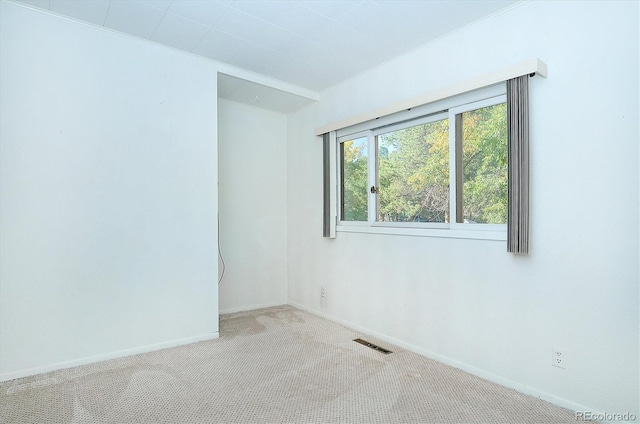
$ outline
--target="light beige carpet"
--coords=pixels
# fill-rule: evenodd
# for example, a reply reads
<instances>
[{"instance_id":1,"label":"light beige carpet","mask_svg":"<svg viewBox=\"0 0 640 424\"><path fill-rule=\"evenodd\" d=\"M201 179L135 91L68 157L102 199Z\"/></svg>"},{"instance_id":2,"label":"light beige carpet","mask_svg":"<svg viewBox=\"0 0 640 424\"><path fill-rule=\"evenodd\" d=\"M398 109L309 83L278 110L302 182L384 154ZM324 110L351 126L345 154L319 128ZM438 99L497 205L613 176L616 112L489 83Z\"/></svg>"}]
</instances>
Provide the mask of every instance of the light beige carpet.
<instances>
[{"instance_id":1,"label":"light beige carpet","mask_svg":"<svg viewBox=\"0 0 640 424\"><path fill-rule=\"evenodd\" d=\"M280 307L220 316L220 339L11 381L0 384L0 423L261 423L265 422L318 423L342 422L349 423L576 423L573 413L399 348L292 307ZM353 341L358 336L393 351L388 356Z\"/></svg>"}]
</instances>

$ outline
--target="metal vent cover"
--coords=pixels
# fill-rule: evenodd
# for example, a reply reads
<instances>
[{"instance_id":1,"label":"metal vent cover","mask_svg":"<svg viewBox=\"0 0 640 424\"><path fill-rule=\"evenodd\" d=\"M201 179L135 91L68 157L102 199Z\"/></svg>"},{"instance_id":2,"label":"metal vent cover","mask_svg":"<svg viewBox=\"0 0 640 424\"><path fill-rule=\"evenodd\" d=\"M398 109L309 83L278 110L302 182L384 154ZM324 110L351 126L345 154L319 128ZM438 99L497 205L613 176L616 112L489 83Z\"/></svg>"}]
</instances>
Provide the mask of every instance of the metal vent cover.
<instances>
[{"instance_id":1,"label":"metal vent cover","mask_svg":"<svg viewBox=\"0 0 640 424\"><path fill-rule=\"evenodd\" d=\"M393 352L391 351L381 347L362 339L358 338L353 340L354 341L370 348L385 354L389 354Z\"/></svg>"}]
</instances>

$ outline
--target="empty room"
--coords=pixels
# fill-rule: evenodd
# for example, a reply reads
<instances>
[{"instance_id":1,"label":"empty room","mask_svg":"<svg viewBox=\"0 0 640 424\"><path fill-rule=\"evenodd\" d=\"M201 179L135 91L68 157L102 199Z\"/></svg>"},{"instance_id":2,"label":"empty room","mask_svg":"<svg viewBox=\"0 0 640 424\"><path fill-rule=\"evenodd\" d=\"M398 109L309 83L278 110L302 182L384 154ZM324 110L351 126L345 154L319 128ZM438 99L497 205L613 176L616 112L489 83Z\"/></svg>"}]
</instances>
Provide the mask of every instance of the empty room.
<instances>
[{"instance_id":1,"label":"empty room","mask_svg":"<svg viewBox=\"0 0 640 424\"><path fill-rule=\"evenodd\" d=\"M387 0L0 0L0 423L329 423L551 423L640 421L640 5L639 1Z\"/></svg>"}]
</instances>

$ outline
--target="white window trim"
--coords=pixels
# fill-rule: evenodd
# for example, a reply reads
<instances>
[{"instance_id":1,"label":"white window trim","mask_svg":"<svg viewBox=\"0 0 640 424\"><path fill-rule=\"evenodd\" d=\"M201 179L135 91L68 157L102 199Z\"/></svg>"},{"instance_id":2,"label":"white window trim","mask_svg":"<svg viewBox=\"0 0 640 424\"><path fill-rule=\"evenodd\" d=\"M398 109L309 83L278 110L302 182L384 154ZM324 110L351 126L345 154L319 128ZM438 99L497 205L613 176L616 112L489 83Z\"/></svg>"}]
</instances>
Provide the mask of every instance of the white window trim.
<instances>
[{"instance_id":1,"label":"white window trim","mask_svg":"<svg viewBox=\"0 0 640 424\"><path fill-rule=\"evenodd\" d=\"M367 136L368 162L368 187L376 186L377 149L375 143L375 136L406 127L409 120L413 125L440 120L448 118L450 123L455 121L455 115L472 110L505 102L506 98L506 83L495 84L495 85L442 100L391 115L379 118L336 131L336 146L345 141ZM346 221L340 220L342 212L340 207L341 191L341 183L340 166L333 167L336 173L337 196L335 200L337 215L336 232L381 234L411 236L507 241L507 224L481 224L457 223L455 213L455 165L450 163L450 223L376 222L378 195L368 192L368 221ZM450 159L455 156L455 134L455 126L450 124ZM340 159L337 155L336 165L340 163ZM336 148L336 154L339 155L340 148Z\"/></svg>"}]
</instances>

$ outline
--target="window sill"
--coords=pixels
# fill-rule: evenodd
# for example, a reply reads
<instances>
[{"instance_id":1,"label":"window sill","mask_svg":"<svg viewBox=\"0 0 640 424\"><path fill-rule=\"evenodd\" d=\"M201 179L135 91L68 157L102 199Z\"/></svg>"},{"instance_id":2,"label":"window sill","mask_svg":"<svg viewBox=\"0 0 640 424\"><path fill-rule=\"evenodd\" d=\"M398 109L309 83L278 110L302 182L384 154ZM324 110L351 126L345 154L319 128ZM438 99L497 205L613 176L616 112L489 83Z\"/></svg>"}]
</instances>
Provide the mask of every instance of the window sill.
<instances>
[{"instance_id":1,"label":"window sill","mask_svg":"<svg viewBox=\"0 0 640 424\"><path fill-rule=\"evenodd\" d=\"M398 227L372 226L362 223L366 225L337 225L336 232L378 234L425 237L448 238L501 241L507 241L507 234L506 230L461 229L439 228L416 228Z\"/></svg>"}]
</instances>

